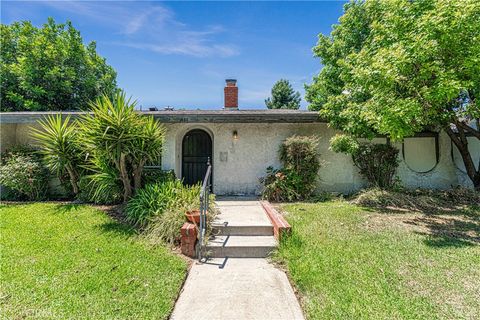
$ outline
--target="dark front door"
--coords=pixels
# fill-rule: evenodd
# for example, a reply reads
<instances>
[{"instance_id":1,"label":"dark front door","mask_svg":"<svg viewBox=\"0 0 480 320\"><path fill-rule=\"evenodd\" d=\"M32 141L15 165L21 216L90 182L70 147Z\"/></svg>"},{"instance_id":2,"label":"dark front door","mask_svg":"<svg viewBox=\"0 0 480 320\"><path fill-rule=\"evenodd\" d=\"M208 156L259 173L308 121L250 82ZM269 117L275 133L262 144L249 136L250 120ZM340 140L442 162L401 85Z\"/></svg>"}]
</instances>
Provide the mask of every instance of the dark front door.
<instances>
[{"instance_id":1,"label":"dark front door","mask_svg":"<svg viewBox=\"0 0 480 320\"><path fill-rule=\"evenodd\" d=\"M200 129L196 129L188 132L184 137L182 143L182 175L184 183L188 185L192 185L197 183L201 183L206 173L207 167L207 162L212 159L212 141L210 135L206 132Z\"/></svg>"}]
</instances>

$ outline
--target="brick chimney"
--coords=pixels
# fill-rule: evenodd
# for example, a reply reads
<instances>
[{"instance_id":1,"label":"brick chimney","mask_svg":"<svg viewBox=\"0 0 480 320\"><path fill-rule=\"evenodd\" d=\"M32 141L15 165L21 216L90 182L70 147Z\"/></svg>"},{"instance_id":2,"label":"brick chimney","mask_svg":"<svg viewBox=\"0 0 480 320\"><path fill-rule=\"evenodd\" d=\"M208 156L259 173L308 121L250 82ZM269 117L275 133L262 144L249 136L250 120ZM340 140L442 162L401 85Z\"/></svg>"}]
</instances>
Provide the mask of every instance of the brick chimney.
<instances>
[{"instance_id":1,"label":"brick chimney","mask_svg":"<svg viewBox=\"0 0 480 320\"><path fill-rule=\"evenodd\" d=\"M226 85L224 89L224 109L227 110L238 110L238 88L236 85L237 80L235 79L226 79Z\"/></svg>"}]
</instances>

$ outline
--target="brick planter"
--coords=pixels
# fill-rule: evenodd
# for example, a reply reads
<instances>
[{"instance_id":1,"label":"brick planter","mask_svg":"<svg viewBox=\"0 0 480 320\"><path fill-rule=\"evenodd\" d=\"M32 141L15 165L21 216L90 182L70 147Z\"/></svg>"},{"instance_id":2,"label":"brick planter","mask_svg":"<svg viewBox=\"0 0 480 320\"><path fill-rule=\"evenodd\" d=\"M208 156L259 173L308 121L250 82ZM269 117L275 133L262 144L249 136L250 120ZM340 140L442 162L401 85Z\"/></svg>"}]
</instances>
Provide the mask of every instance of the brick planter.
<instances>
[{"instance_id":1,"label":"brick planter","mask_svg":"<svg viewBox=\"0 0 480 320\"><path fill-rule=\"evenodd\" d=\"M280 241L281 237L285 234L289 234L291 230L291 226L289 224L277 210L267 201L261 201L261 204L272 224L273 225L274 233L275 238Z\"/></svg>"},{"instance_id":2,"label":"brick planter","mask_svg":"<svg viewBox=\"0 0 480 320\"><path fill-rule=\"evenodd\" d=\"M181 229L181 253L189 257L193 258L196 256L196 252L195 247L197 240L197 230L195 224L187 222L185 222Z\"/></svg>"}]
</instances>

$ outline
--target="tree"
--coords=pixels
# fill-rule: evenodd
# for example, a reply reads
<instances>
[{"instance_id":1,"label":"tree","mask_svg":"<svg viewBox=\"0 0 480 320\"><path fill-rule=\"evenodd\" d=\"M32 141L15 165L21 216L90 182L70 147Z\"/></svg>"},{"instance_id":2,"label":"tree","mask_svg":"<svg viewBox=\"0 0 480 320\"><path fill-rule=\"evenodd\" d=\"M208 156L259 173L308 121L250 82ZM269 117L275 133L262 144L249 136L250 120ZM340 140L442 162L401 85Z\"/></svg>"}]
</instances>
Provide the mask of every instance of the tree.
<instances>
[{"instance_id":1,"label":"tree","mask_svg":"<svg viewBox=\"0 0 480 320\"><path fill-rule=\"evenodd\" d=\"M334 27L330 36L320 35L318 43L314 50L315 55L321 59L323 68L307 88L306 100L310 102L310 110L319 110L321 116L327 119L332 126L356 137L372 138L380 133L395 141L427 129L446 132L460 152L468 175L476 189L480 191L480 164L476 167L468 147L468 134L480 140L480 109L478 103L480 87L480 3L476 0L429 0L401 1L368 0L351 2L345 5L344 14Z\"/></svg>"},{"instance_id":2,"label":"tree","mask_svg":"<svg viewBox=\"0 0 480 320\"><path fill-rule=\"evenodd\" d=\"M33 111L56 110L74 110L86 108L88 102L103 93L111 95L116 89L116 73L111 66L107 65L105 59L97 55L95 42L84 45L79 32L72 25L70 21L65 24L56 24L54 20L49 18L47 23L40 28L36 28L29 21L17 22L10 25L1 24L0 74L1 82L1 111Z\"/></svg>"},{"instance_id":3,"label":"tree","mask_svg":"<svg viewBox=\"0 0 480 320\"><path fill-rule=\"evenodd\" d=\"M299 92L295 92L292 87L288 80L282 79L276 82L272 88L271 93L272 97L265 100L265 103L268 109L299 109L301 100Z\"/></svg>"},{"instance_id":4,"label":"tree","mask_svg":"<svg viewBox=\"0 0 480 320\"><path fill-rule=\"evenodd\" d=\"M106 177L106 169L111 169L109 163L113 164L115 174L108 173L109 177L118 177L122 184L123 198L125 203L141 186L141 179L145 163L157 160L161 155L164 136L164 127L152 117L143 116L135 111L136 102L131 102L122 91L118 91L113 97L102 95L90 104L92 114L84 114L78 122L79 139L90 158L89 169L95 173L90 176L91 180L101 186Z\"/></svg>"}]
</instances>

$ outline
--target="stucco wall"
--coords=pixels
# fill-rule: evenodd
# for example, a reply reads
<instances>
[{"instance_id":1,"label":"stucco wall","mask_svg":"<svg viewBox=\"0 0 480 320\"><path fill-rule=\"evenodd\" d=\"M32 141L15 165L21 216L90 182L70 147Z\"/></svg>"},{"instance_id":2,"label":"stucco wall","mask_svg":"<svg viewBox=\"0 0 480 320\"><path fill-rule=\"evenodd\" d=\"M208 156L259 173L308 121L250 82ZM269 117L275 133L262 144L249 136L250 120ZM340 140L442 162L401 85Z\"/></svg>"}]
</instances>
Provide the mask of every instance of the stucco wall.
<instances>
[{"instance_id":1,"label":"stucco wall","mask_svg":"<svg viewBox=\"0 0 480 320\"><path fill-rule=\"evenodd\" d=\"M316 134L324 138L320 139L319 149L322 155L322 160L325 164L320 171L320 180L319 187L324 190L335 191L349 191L359 187L362 182L352 165L350 158L346 156L328 151L329 139L333 131L329 130L324 124L206 124L199 125L182 124L166 124L167 132L165 149L162 159L162 165L164 169L173 169L180 178L181 176L181 145L184 134L193 129L203 129L211 134L213 141L213 188L215 193L222 194L245 194L258 193L260 189L259 178L263 176L268 166L279 167L278 150L280 143L288 137L294 134L305 135ZM338 170L333 173L331 163L341 164L334 167ZM233 139L233 131L238 131L238 140Z\"/></svg>"},{"instance_id":2,"label":"stucco wall","mask_svg":"<svg viewBox=\"0 0 480 320\"><path fill-rule=\"evenodd\" d=\"M204 124L200 125L184 124L172 124L166 125L167 130L165 150L162 159L162 166L166 169L173 169L181 178L181 144L183 136L191 129L203 129L211 134L213 141L213 160L214 192L218 194L245 194L258 193L260 189L259 178L265 174L265 169L269 166L279 167L278 148L282 141L293 134L304 135L316 135L320 137L319 150L321 156L322 166L319 172L318 190L333 191L348 193L363 187L365 182L354 167L350 156L335 153L329 150L329 139L337 133L322 122L314 124ZM431 137L405 139L405 161L400 151L399 157L400 163L398 175L405 187L448 188L458 185L472 186L464 173L457 169L452 160L450 138L442 132L439 137L439 152L438 163L435 154L435 139ZM472 148L477 159L480 153L479 144L472 140ZM233 131L238 131L238 140L233 139ZM397 148L402 151L402 143L396 143ZM385 142L385 139L375 139L374 142Z\"/></svg>"},{"instance_id":3,"label":"stucco wall","mask_svg":"<svg viewBox=\"0 0 480 320\"><path fill-rule=\"evenodd\" d=\"M20 123L16 124L8 123L2 123L0 126L0 149L2 153L8 148L14 145L21 144L35 144L35 142L30 135L32 127L40 127L36 124L32 123Z\"/></svg>"},{"instance_id":4,"label":"stucco wall","mask_svg":"<svg viewBox=\"0 0 480 320\"><path fill-rule=\"evenodd\" d=\"M190 129L203 129L211 135L213 142L213 191L218 194L251 194L260 192L259 178L263 176L268 166L279 167L278 148L282 141L293 134L304 135L316 134L320 138L319 148L322 164L319 174L318 190L343 192L348 193L360 189L365 183L354 166L350 156L335 153L329 150L329 140L336 132L323 123L300 124L274 123L246 123L242 124L216 123L195 124L187 123L166 124L166 136L165 147L162 157L162 168L175 170L177 176L181 178L181 145L183 137ZM438 165L435 156L434 138L410 138L405 141L405 162L401 151L399 155L400 163L398 175L404 185L408 187L445 188L458 185L471 186L469 179L462 171L464 166L454 146L452 161L452 146L448 136L442 132L439 137L439 152ZM14 144L33 142L29 134L32 124L20 123L16 124L0 124L0 141L2 150ZM470 138L470 147L477 164L480 156L480 142L474 138ZM238 131L238 140L233 140L233 131ZM375 142L385 142L385 139L375 139ZM402 144L397 142L397 147L402 151ZM414 171L429 171L423 174Z\"/></svg>"}]
</instances>

